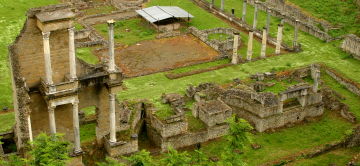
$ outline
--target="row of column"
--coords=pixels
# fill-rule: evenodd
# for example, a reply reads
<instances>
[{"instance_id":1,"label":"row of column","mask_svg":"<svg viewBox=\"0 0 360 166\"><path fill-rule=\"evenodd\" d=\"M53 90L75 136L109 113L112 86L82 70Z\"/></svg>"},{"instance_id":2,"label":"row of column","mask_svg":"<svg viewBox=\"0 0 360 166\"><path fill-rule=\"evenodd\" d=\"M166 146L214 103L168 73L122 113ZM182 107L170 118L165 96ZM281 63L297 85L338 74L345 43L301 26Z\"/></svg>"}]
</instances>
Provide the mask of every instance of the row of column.
<instances>
[{"instance_id":1,"label":"row of column","mask_svg":"<svg viewBox=\"0 0 360 166\"><path fill-rule=\"evenodd\" d=\"M52 69L51 60L50 41L50 32L42 32L43 38L44 59L45 73L45 79L47 84L53 84L52 73L53 73ZM75 46L75 40L74 27L68 29L69 33L69 61L70 75L70 79L74 80L77 78L76 73L76 65Z\"/></svg>"}]
</instances>

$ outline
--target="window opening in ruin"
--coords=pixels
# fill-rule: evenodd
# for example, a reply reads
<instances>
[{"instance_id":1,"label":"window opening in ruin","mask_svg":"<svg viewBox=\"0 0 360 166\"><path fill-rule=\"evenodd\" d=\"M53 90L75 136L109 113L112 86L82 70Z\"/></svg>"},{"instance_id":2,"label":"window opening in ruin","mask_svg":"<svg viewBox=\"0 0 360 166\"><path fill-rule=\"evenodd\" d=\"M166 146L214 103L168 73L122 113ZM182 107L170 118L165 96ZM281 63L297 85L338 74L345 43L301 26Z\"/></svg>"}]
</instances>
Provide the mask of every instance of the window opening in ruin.
<instances>
[{"instance_id":1,"label":"window opening in ruin","mask_svg":"<svg viewBox=\"0 0 360 166\"><path fill-rule=\"evenodd\" d=\"M16 144L13 138L5 138L1 139L1 142L3 143L2 145L4 153L4 154L8 154L17 152L17 149Z\"/></svg>"},{"instance_id":2,"label":"window opening in ruin","mask_svg":"<svg viewBox=\"0 0 360 166\"><path fill-rule=\"evenodd\" d=\"M96 125L97 127L96 118L96 113L98 108L95 106L91 106L87 107L80 109L79 113L80 127L80 137L81 143L84 143L94 141L96 137Z\"/></svg>"},{"instance_id":3,"label":"window opening in ruin","mask_svg":"<svg viewBox=\"0 0 360 166\"><path fill-rule=\"evenodd\" d=\"M300 104L297 98L291 98L284 101L283 109L284 108L292 107L296 106L300 105Z\"/></svg>"}]
</instances>

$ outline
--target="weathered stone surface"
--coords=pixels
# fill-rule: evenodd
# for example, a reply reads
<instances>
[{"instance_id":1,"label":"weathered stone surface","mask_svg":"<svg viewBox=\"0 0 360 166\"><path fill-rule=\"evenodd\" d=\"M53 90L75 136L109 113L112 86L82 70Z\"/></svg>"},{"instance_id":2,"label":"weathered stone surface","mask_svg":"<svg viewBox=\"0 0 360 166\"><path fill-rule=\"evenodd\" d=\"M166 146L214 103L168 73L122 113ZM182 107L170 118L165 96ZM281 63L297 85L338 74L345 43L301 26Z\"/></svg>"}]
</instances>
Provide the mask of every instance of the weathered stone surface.
<instances>
[{"instance_id":1,"label":"weathered stone surface","mask_svg":"<svg viewBox=\"0 0 360 166\"><path fill-rule=\"evenodd\" d=\"M344 51L349 53L353 55L356 59L360 60L360 37L357 36L353 34L352 34L345 36L345 39L342 44L341 47Z\"/></svg>"},{"instance_id":2,"label":"weathered stone surface","mask_svg":"<svg viewBox=\"0 0 360 166\"><path fill-rule=\"evenodd\" d=\"M198 115L199 119L203 121L207 126L211 127L216 125L221 124L225 122L227 118L231 117L232 113L232 109L227 105L223 102L219 100L211 100L209 101L201 101L196 103L194 109L197 113L196 114Z\"/></svg>"}]
</instances>

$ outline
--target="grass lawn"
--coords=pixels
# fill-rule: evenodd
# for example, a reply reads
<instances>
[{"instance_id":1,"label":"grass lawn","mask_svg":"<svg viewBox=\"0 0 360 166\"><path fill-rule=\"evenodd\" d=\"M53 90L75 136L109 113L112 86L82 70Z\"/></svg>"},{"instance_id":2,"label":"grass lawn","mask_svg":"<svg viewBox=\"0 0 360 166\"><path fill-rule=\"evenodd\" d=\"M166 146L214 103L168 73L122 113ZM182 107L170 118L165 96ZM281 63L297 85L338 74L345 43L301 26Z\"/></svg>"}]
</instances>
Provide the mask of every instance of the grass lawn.
<instances>
[{"instance_id":1,"label":"grass lawn","mask_svg":"<svg viewBox=\"0 0 360 166\"><path fill-rule=\"evenodd\" d=\"M194 132L199 131L205 129L206 129L206 124L202 121L200 119L196 118L193 116L191 111L186 111L185 114L186 120L187 118L188 125L188 129L190 132Z\"/></svg>"},{"instance_id":2,"label":"grass lawn","mask_svg":"<svg viewBox=\"0 0 360 166\"><path fill-rule=\"evenodd\" d=\"M95 115L96 113L96 107L95 106L91 106L89 107L88 107L81 109L85 114L85 116Z\"/></svg>"},{"instance_id":3,"label":"grass lawn","mask_svg":"<svg viewBox=\"0 0 360 166\"><path fill-rule=\"evenodd\" d=\"M80 126L80 139L81 143L89 142L94 140L96 137L96 123L91 123L89 124L85 124Z\"/></svg>"},{"instance_id":4,"label":"grass lawn","mask_svg":"<svg viewBox=\"0 0 360 166\"><path fill-rule=\"evenodd\" d=\"M76 50L76 54L77 58L78 58L86 62L87 63L95 65L95 64L99 63L99 58L95 56L92 52L92 49L94 48L89 47L85 47L83 48L77 48Z\"/></svg>"},{"instance_id":5,"label":"grass lawn","mask_svg":"<svg viewBox=\"0 0 360 166\"><path fill-rule=\"evenodd\" d=\"M326 165L335 164L340 166L341 165L347 165L354 155L358 154L360 150L359 146L358 148L354 148L346 149L344 148L335 150L313 158L311 159L302 159L297 161L293 163L288 164L288 165L295 166L311 166Z\"/></svg>"},{"instance_id":6,"label":"grass lawn","mask_svg":"<svg viewBox=\"0 0 360 166\"><path fill-rule=\"evenodd\" d=\"M84 10L82 11L87 15L103 14L111 13L111 12L116 10L116 8L112 6L110 6L104 5L106 6L101 6L96 8L92 8Z\"/></svg>"},{"instance_id":7,"label":"grass lawn","mask_svg":"<svg viewBox=\"0 0 360 166\"><path fill-rule=\"evenodd\" d=\"M215 34L210 34L208 37L209 40L215 40L224 41L228 39L230 39L231 36L227 34L221 33L213 33Z\"/></svg>"},{"instance_id":8,"label":"grass lawn","mask_svg":"<svg viewBox=\"0 0 360 166\"><path fill-rule=\"evenodd\" d=\"M287 0L287 3L291 3L296 5L300 7L305 11L318 18L326 20L332 24L336 26L340 26L342 28L338 30L329 30L329 34L333 36L338 36L350 33L356 34L360 37L360 7L356 6L355 1L357 0L299 0Z\"/></svg>"},{"instance_id":9,"label":"grass lawn","mask_svg":"<svg viewBox=\"0 0 360 166\"><path fill-rule=\"evenodd\" d=\"M275 85L270 87L264 88L266 89L262 92L271 92L277 94L286 90L291 86L294 85L298 84L300 82L297 82L293 80L285 80L279 81L275 80L271 80L269 81L265 81L271 83L275 83Z\"/></svg>"},{"instance_id":10,"label":"grass lawn","mask_svg":"<svg viewBox=\"0 0 360 166\"><path fill-rule=\"evenodd\" d=\"M327 143L341 139L345 131L346 130L351 128L351 124L347 122L338 116L333 112L326 111L319 121L294 126L294 127L283 129L274 133L259 133L254 136L253 142L259 144L263 147L257 150L252 150L251 148L247 148L242 156L243 160L249 165L258 165L275 160L282 157L285 157L294 153L300 152L306 149L310 149ZM225 145L225 139L221 139L202 146L202 150L210 156L219 156Z\"/></svg>"},{"instance_id":11,"label":"grass lawn","mask_svg":"<svg viewBox=\"0 0 360 166\"><path fill-rule=\"evenodd\" d=\"M136 19L132 19L119 21L115 23L114 34L115 41L122 44L129 45L134 44L140 41L144 40L148 40L155 39L156 33L155 29L149 24L145 22L145 20L138 18L134 18ZM93 26L102 35L107 39L108 39L108 28L107 24L98 24Z\"/></svg>"},{"instance_id":12,"label":"grass lawn","mask_svg":"<svg viewBox=\"0 0 360 166\"><path fill-rule=\"evenodd\" d=\"M9 113L4 113L0 114L0 123L1 121L0 129L0 133L10 131L15 124L15 113L13 112L7 112Z\"/></svg>"}]
</instances>

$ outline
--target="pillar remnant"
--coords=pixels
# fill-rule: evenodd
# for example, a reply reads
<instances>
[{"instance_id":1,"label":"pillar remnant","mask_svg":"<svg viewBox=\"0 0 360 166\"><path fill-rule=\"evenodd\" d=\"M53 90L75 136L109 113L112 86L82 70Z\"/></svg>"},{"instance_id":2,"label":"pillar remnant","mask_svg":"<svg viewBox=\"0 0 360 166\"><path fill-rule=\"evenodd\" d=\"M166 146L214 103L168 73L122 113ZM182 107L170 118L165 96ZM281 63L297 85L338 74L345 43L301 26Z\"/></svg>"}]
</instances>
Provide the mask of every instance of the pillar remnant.
<instances>
[{"instance_id":1,"label":"pillar remnant","mask_svg":"<svg viewBox=\"0 0 360 166\"><path fill-rule=\"evenodd\" d=\"M248 44L247 53L247 60L250 61L251 61L253 52L252 50L253 48L253 32L251 29L249 32Z\"/></svg>"},{"instance_id":2,"label":"pillar remnant","mask_svg":"<svg viewBox=\"0 0 360 166\"><path fill-rule=\"evenodd\" d=\"M266 30L267 34L267 36L270 30L270 25L271 17L270 13L271 9L269 8L268 7L266 11L267 13L266 26Z\"/></svg>"},{"instance_id":3,"label":"pillar remnant","mask_svg":"<svg viewBox=\"0 0 360 166\"><path fill-rule=\"evenodd\" d=\"M221 6L220 7L221 11L224 11L224 0L221 0Z\"/></svg>"},{"instance_id":4,"label":"pillar remnant","mask_svg":"<svg viewBox=\"0 0 360 166\"><path fill-rule=\"evenodd\" d=\"M263 28L262 41L261 53L260 57L262 58L265 58L266 56L267 39L267 28L265 27Z\"/></svg>"},{"instance_id":5,"label":"pillar remnant","mask_svg":"<svg viewBox=\"0 0 360 166\"><path fill-rule=\"evenodd\" d=\"M254 7L255 7L254 12L253 24L253 28L255 31L257 24L257 19L258 11L257 2L256 0Z\"/></svg>"},{"instance_id":6,"label":"pillar remnant","mask_svg":"<svg viewBox=\"0 0 360 166\"><path fill-rule=\"evenodd\" d=\"M318 92L319 81L320 75L320 70L319 69L315 69L314 74L314 79L313 77L314 82L313 87L313 92L316 92L314 93Z\"/></svg>"},{"instance_id":7,"label":"pillar remnant","mask_svg":"<svg viewBox=\"0 0 360 166\"><path fill-rule=\"evenodd\" d=\"M275 54L280 54L281 50L282 37L283 25L284 24L280 24L278 25L277 40L276 45Z\"/></svg>"},{"instance_id":8,"label":"pillar remnant","mask_svg":"<svg viewBox=\"0 0 360 166\"><path fill-rule=\"evenodd\" d=\"M231 63L233 64L237 64L239 63L238 48L239 34L240 33L236 32L234 34L233 50L232 60Z\"/></svg>"},{"instance_id":9,"label":"pillar remnant","mask_svg":"<svg viewBox=\"0 0 360 166\"><path fill-rule=\"evenodd\" d=\"M214 1L216 0L212 0L210 4L210 8L213 8L214 4Z\"/></svg>"},{"instance_id":10,"label":"pillar remnant","mask_svg":"<svg viewBox=\"0 0 360 166\"><path fill-rule=\"evenodd\" d=\"M247 6L247 2L248 1L244 0L243 3L242 17L242 21L245 22L246 22L246 14Z\"/></svg>"},{"instance_id":11,"label":"pillar remnant","mask_svg":"<svg viewBox=\"0 0 360 166\"><path fill-rule=\"evenodd\" d=\"M109 32L109 58L108 67L108 71L112 72L115 71L115 59L114 55L115 57L114 48L114 27L115 21L113 20L109 20L108 22L107 20Z\"/></svg>"},{"instance_id":12,"label":"pillar remnant","mask_svg":"<svg viewBox=\"0 0 360 166\"><path fill-rule=\"evenodd\" d=\"M82 152L80 140L80 136L79 123L79 118L78 113L79 115L78 106L78 102L74 102L73 104L72 102L73 108L73 122L74 138L74 152L75 154L80 153Z\"/></svg>"},{"instance_id":13,"label":"pillar remnant","mask_svg":"<svg viewBox=\"0 0 360 166\"><path fill-rule=\"evenodd\" d=\"M76 63L75 48L76 50L75 45L74 29L76 28L72 27L68 29L69 33L69 57L70 73L70 78L74 80L75 79L77 78L76 73Z\"/></svg>"},{"instance_id":14,"label":"pillar remnant","mask_svg":"<svg viewBox=\"0 0 360 166\"><path fill-rule=\"evenodd\" d=\"M29 141L32 142L33 141L33 137L32 128L31 121L30 112L29 115L27 117L28 129L29 137Z\"/></svg>"},{"instance_id":15,"label":"pillar remnant","mask_svg":"<svg viewBox=\"0 0 360 166\"><path fill-rule=\"evenodd\" d=\"M47 84L53 84L52 75L51 58L50 47L50 43L49 39L50 35L50 32L43 32L43 39L44 55L45 73L45 79Z\"/></svg>"},{"instance_id":16,"label":"pillar remnant","mask_svg":"<svg viewBox=\"0 0 360 166\"><path fill-rule=\"evenodd\" d=\"M55 107L48 107L49 119L50 132L51 134L55 134L56 133L56 129L55 114Z\"/></svg>"},{"instance_id":17,"label":"pillar remnant","mask_svg":"<svg viewBox=\"0 0 360 166\"><path fill-rule=\"evenodd\" d=\"M296 20L295 23L294 32L293 47L293 48L297 48L298 44L297 42L298 38L298 28L299 20Z\"/></svg>"},{"instance_id":18,"label":"pillar remnant","mask_svg":"<svg viewBox=\"0 0 360 166\"><path fill-rule=\"evenodd\" d=\"M110 142L114 143L117 142L116 137L116 125L115 121L116 123L115 112L115 94L109 94L109 113L110 129Z\"/></svg>"}]
</instances>

